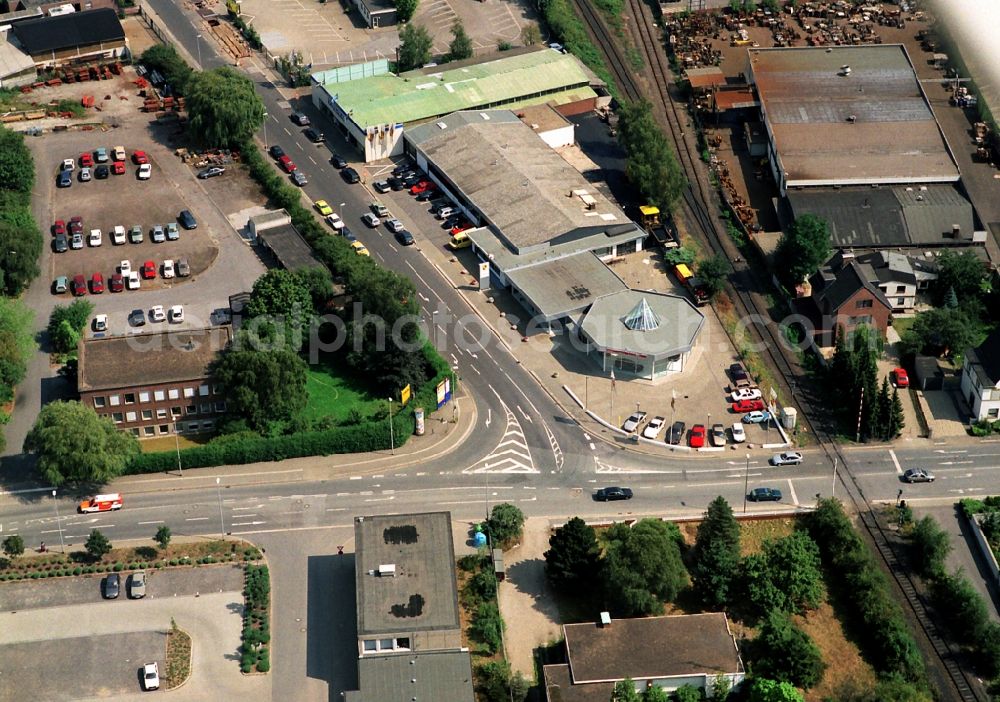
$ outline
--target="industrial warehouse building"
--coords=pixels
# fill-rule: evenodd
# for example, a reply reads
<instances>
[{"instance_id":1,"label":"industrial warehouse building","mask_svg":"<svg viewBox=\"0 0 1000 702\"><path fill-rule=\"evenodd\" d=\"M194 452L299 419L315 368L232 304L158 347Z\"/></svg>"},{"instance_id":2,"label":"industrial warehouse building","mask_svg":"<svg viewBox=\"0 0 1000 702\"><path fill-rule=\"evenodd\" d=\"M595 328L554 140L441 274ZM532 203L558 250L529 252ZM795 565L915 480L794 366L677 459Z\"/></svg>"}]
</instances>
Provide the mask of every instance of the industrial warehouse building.
<instances>
[{"instance_id":1,"label":"industrial warehouse building","mask_svg":"<svg viewBox=\"0 0 1000 702\"><path fill-rule=\"evenodd\" d=\"M504 288L531 314L534 326L558 328L575 335L597 366L615 370L618 377L656 379L681 369L702 328L704 317L686 298L656 293L635 293L604 263L624 254L641 251L646 234L611 200L549 146L532 126L510 110L464 111L409 129L404 136L406 154L455 202L475 226L466 233L481 264L480 285ZM633 322L638 307L642 320Z\"/></svg>"},{"instance_id":2,"label":"industrial warehouse building","mask_svg":"<svg viewBox=\"0 0 1000 702\"><path fill-rule=\"evenodd\" d=\"M27 20L15 23L9 36L33 61L37 68L49 68L86 62L120 58L128 48L124 30L115 10L108 8L95 9Z\"/></svg>"},{"instance_id":3,"label":"industrial warehouse building","mask_svg":"<svg viewBox=\"0 0 1000 702\"><path fill-rule=\"evenodd\" d=\"M604 85L574 56L542 47L526 47L502 53L501 57L475 58L442 66L430 66L397 75L390 73L388 61L382 60L319 72L311 75L313 103L323 112L329 114L345 138L363 154L366 163L402 153L404 131L415 125L438 119L457 111L550 104L563 115L577 114L595 109Z\"/></svg>"}]
</instances>

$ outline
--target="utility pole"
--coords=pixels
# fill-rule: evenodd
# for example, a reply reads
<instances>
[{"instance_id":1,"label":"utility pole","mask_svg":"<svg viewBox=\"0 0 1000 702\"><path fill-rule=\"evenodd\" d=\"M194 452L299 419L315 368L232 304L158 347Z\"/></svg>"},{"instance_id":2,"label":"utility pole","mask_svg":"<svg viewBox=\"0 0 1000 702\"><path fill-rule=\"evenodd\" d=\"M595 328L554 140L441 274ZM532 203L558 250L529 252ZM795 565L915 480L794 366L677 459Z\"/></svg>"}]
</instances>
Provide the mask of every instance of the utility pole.
<instances>
[{"instance_id":1,"label":"utility pole","mask_svg":"<svg viewBox=\"0 0 1000 702\"><path fill-rule=\"evenodd\" d=\"M223 540L226 534L225 535L224 521L223 510L221 496L221 478L216 477L216 481L218 498L219 509L220 513L220 529Z\"/></svg>"},{"instance_id":2,"label":"utility pole","mask_svg":"<svg viewBox=\"0 0 1000 702\"><path fill-rule=\"evenodd\" d=\"M749 466L750 454L746 453L745 485L743 507L743 513L745 514L747 510L748 488L749 470Z\"/></svg>"},{"instance_id":3,"label":"utility pole","mask_svg":"<svg viewBox=\"0 0 1000 702\"><path fill-rule=\"evenodd\" d=\"M391 454L394 455L394 436L393 432L392 411L392 398L390 397L388 398L389 418L390 440Z\"/></svg>"},{"instance_id":4,"label":"utility pole","mask_svg":"<svg viewBox=\"0 0 1000 702\"><path fill-rule=\"evenodd\" d=\"M54 488L51 492L54 502L54 506L56 515L59 534L60 539L61 553L65 553L65 548L63 532L61 525L61 521L59 516L57 499L56 498L57 492Z\"/></svg>"},{"instance_id":5,"label":"utility pole","mask_svg":"<svg viewBox=\"0 0 1000 702\"><path fill-rule=\"evenodd\" d=\"M835 456L835 460L834 462L832 483L831 490L831 497L835 497L835 490L836 484L838 463L839 457Z\"/></svg>"},{"instance_id":6,"label":"utility pole","mask_svg":"<svg viewBox=\"0 0 1000 702\"><path fill-rule=\"evenodd\" d=\"M179 436L177 424L175 422L175 446L177 458L177 463L179 472L181 477L183 477L183 473L182 466L181 457L179 449Z\"/></svg>"},{"instance_id":7,"label":"utility pole","mask_svg":"<svg viewBox=\"0 0 1000 702\"><path fill-rule=\"evenodd\" d=\"M862 418L864 402L864 386L862 386L860 395L857 425L856 438L856 442L860 444L861 428Z\"/></svg>"}]
</instances>

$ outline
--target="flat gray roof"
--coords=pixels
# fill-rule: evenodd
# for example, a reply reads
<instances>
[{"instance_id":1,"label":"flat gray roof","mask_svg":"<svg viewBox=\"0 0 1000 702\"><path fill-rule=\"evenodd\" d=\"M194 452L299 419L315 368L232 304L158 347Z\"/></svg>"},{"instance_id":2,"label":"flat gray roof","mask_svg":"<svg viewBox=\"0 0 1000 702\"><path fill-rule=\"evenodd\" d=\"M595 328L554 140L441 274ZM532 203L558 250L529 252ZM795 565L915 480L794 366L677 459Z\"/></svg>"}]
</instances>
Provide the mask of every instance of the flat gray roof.
<instances>
[{"instance_id":1,"label":"flat gray roof","mask_svg":"<svg viewBox=\"0 0 1000 702\"><path fill-rule=\"evenodd\" d=\"M509 110L456 113L440 120L408 129L404 137L427 156L433 167L477 209L515 252L526 253L563 237L572 239L603 232L612 227L631 224L625 214Z\"/></svg>"},{"instance_id":2,"label":"flat gray roof","mask_svg":"<svg viewBox=\"0 0 1000 702\"><path fill-rule=\"evenodd\" d=\"M377 655L365 655L358 661L359 691L348 691L345 696L346 702L409 702L413 700L433 702L474 702L470 654L466 651L435 651L403 654Z\"/></svg>"},{"instance_id":3,"label":"flat gray roof","mask_svg":"<svg viewBox=\"0 0 1000 702\"><path fill-rule=\"evenodd\" d=\"M258 237L262 243L270 249L284 268L290 271L295 271L312 267L325 267L315 256L312 249L308 244L291 224L270 227L258 232Z\"/></svg>"},{"instance_id":4,"label":"flat gray roof","mask_svg":"<svg viewBox=\"0 0 1000 702\"><path fill-rule=\"evenodd\" d=\"M384 633L457 628L459 623L454 549L449 511L417 514L362 517L355 518L357 615L358 636ZM379 566L394 565L395 576L378 576Z\"/></svg>"},{"instance_id":5,"label":"flat gray roof","mask_svg":"<svg viewBox=\"0 0 1000 702\"><path fill-rule=\"evenodd\" d=\"M656 292L639 290L625 290L599 298L585 315L581 331L603 350L651 355L659 358L674 356L691 350L704 323L704 315L685 297ZM644 299L659 322L657 328L644 331L628 329L624 320Z\"/></svg>"},{"instance_id":6,"label":"flat gray roof","mask_svg":"<svg viewBox=\"0 0 1000 702\"><path fill-rule=\"evenodd\" d=\"M538 308L538 312L548 320L558 319L584 310L600 297L627 289L627 285L605 264L594 253L587 252L520 269L507 274L509 280L517 288Z\"/></svg>"},{"instance_id":7,"label":"flat gray roof","mask_svg":"<svg viewBox=\"0 0 1000 702\"><path fill-rule=\"evenodd\" d=\"M918 80L905 48L901 44L858 46L748 49L749 74L755 86L789 187L804 185L958 181L958 168ZM841 69L850 66L849 76Z\"/></svg>"},{"instance_id":8,"label":"flat gray roof","mask_svg":"<svg viewBox=\"0 0 1000 702\"><path fill-rule=\"evenodd\" d=\"M491 229L483 227L467 231L467 235L490 262L500 270L507 273L549 261L554 261L581 253L610 247L645 238L646 233L630 221L613 229L595 233L585 234L577 238L563 239L557 242L551 242L549 246L535 249L527 253L518 254L510 249Z\"/></svg>"}]
</instances>

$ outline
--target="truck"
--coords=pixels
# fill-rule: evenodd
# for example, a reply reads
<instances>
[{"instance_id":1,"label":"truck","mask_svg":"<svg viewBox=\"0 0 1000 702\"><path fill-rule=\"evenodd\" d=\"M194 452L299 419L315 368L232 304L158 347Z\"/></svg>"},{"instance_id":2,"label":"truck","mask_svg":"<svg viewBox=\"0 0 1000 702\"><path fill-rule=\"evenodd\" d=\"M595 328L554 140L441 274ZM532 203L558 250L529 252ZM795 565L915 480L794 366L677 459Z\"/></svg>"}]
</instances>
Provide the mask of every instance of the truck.
<instances>
[{"instance_id":1,"label":"truck","mask_svg":"<svg viewBox=\"0 0 1000 702\"><path fill-rule=\"evenodd\" d=\"M674 266L674 273L679 281L691 294L698 305L706 304L709 300L709 296L707 291L701 281L696 277L687 264L681 263Z\"/></svg>"},{"instance_id":2,"label":"truck","mask_svg":"<svg viewBox=\"0 0 1000 702\"><path fill-rule=\"evenodd\" d=\"M88 513L112 511L121 509L123 505L123 499L121 493L113 493L109 494L101 494L90 497L80 502L78 508L78 513Z\"/></svg>"}]
</instances>

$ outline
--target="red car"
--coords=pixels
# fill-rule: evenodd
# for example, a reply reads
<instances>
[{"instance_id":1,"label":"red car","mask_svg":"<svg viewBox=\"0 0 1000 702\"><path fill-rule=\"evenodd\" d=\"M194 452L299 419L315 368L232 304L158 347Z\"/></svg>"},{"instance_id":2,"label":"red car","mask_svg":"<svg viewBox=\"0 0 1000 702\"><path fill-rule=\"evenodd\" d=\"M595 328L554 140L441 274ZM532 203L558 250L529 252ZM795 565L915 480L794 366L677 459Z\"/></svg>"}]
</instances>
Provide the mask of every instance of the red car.
<instances>
[{"instance_id":1,"label":"red car","mask_svg":"<svg viewBox=\"0 0 1000 702\"><path fill-rule=\"evenodd\" d=\"M298 169L296 166L287 155L283 155L283 156L279 158L279 163L282 169L289 173L289 174Z\"/></svg>"},{"instance_id":2,"label":"red car","mask_svg":"<svg viewBox=\"0 0 1000 702\"><path fill-rule=\"evenodd\" d=\"M125 174L126 170L125 163L120 161L116 161L111 165L112 172L116 175L121 175Z\"/></svg>"},{"instance_id":3,"label":"red car","mask_svg":"<svg viewBox=\"0 0 1000 702\"><path fill-rule=\"evenodd\" d=\"M765 409L765 403L761 400L742 400L732 404L732 411L735 413L744 413L763 410Z\"/></svg>"},{"instance_id":4,"label":"red car","mask_svg":"<svg viewBox=\"0 0 1000 702\"><path fill-rule=\"evenodd\" d=\"M123 291L125 286L124 279L121 274L116 272L111 277L109 281L109 286L110 292L114 293Z\"/></svg>"},{"instance_id":5,"label":"red car","mask_svg":"<svg viewBox=\"0 0 1000 702\"><path fill-rule=\"evenodd\" d=\"M704 447L706 430L704 425L697 424L692 427L689 439L689 443L692 448L699 448Z\"/></svg>"},{"instance_id":6,"label":"red car","mask_svg":"<svg viewBox=\"0 0 1000 702\"><path fill-rule=\"evenodd\" d=\"M902 368L895 368L891 374L891 382L898 388L909 388L909 383L908 374L906 370Z\"/></svg>"},{"instance_id":7,"label":"red car","mask_svg":"<svg viewBox=\"0 0 1000 702\"><path fill-rule=\"evenodd\" d=\"M87 292L87 286L85 278L83 275L74 275L72 282L72 294L75 296L84 296Z\"/></svg>"},{"instance_id":8,"label":"red car","mask_svg":"<svg viewBox=\"0 0 1000 702\"><path fill-rule=\"evenodd\" d=\"M81 167L94 167L94 161L92 155L88 152L80 155L79 160Z\"/></svg>"},{"instance_id":9,"label":"red car","mask_svg":"<svg viewBox=\"0 0 1000 702\"><path fill-rule=\"evenodd\" d=\"M56 220L52 226L52 234L57 236L60 235L67 235L66 223L62 220Z\"/></svg>"},{"instance_id":10,"label":"red car","mask_svg":"<svg viewBox=\"0 0 1000 702\"><path fill-rule=\"evenodd\" d=\"M152 279L156 277L157 269L155 262L151 260L148 260L143 264L141 274L144 279Z\"/></svg>"},{"instance_id":11,"label":"red car","mask_svg":"<svg viewBox=\"0 0 1000 702\"><path fill-rule=\"evenodd\" d=\"M434 183L430 181L426 180L421 180L410 188L410 194L415 195L424 192L428 190L433 190L437 188Z\"/></svg>"},{"instance_id":12,"label":"red car","mask_svg":"<svg viewBox=\"0 0 1000 702\"><path fill-rule=\"evenodd\" d=\"M149 160L147 156L144 151L138 150L133 153L133 161L136 165L140 165L149 163Z\"/></svg>"},{"instance_id":13,"label":"red car","mask_svg":"<svg viewBox=\"0 0 1000 702\"><path fill-rule=\"evenodd\" d=\"M69 222L69 226L70 232L74 234L78 233L82 234L83 230L83 222L82 217L78 216L72 216Z\"/></svg>"},{"instance_id":14,"label":"red car","mask_svg":"<svg viewBox=\"0 0 1000 702\"><path fill-rule=\"evenodd\" d=\"M450 230L450 233L453 237L457 234L467 230L471 228L471 225L467 223L461 223Z\"/></svg>"},{"instance_id":15,"label":"red car","mask_svg":"<svg viewBox=\"0 0 1000 702\"><path fill-rule=\"evenodd\" d=\"M91 294L100 294L104 292L104 279L102 273L93 273L90 283Z\"/></svg>"}]
</instances>

